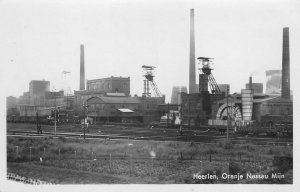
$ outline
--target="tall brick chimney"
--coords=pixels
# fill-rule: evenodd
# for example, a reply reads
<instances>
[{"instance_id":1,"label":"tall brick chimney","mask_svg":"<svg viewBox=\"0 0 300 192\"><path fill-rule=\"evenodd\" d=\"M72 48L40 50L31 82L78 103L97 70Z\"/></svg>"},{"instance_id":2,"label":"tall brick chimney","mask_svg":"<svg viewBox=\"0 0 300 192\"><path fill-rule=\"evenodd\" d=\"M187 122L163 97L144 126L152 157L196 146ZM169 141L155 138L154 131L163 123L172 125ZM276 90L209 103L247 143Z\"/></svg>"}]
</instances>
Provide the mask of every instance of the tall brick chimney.
<instances>
[{"instance_id":1,"label":"tall brick chimney","mask_svg":"<svg viewBox=\"0 0 300 192\"><path fill-rule=\"evenodd\" d=\"M80 45L80 90L85 90L85 72L84 57L84 45Z\"/></svg>"},{"instance_id":2,"label":"tall brick chimney","mask_svg":"<svg viewBox=\"0 0 300 192\"><path fill-rule=\"evenodd\" d=\"M283 28L283 37L282 56L282 86L281 97L285 99L290 99L290 63L289 44L289 29L290 28L287 27Z\"/></svg>"},{"instance_id":3,"label":"tall brick chimney","mask_svg":"<svg viewBox=\"0 0 300 192\"><path fill-rule=\"evenodd\" d=\"M189 70L189 93L195 93L196 91L196 79L195 62L195 42L194 25L194 9L191 9L190 12L190 53Z\"/></svg>"},{"instance_id":4,"label":"tall brick chimney","mask_svg":"<svg viewBox=\"0 0 300 192\"><path fill-rule=\"evenodd\" d=\"M250 76L249 79L249 89L252 89L252 76Z\"/></svg>"}]
</instances>

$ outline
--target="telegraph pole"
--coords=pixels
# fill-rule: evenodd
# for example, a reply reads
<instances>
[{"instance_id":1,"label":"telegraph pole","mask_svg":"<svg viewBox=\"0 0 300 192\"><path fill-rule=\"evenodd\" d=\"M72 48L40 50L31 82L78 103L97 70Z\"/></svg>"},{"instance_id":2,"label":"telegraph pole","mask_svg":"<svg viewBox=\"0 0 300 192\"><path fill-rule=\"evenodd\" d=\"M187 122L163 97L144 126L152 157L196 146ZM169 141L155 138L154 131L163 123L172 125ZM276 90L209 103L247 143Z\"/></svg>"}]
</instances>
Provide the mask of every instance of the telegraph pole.
<instances>
[{"instance_id":1,"label":"telegraph pole","mask_svg":"<svg viewBox=\"0 0 300 192\"><path fill-rule=\"evenodd\" d=\"M229 91L229 87L227 84L227 93L226 97L227 107L226 106L227 114L227 139L228 141L228 136L229 122L229 117L228 104Z\"/></svg>"},{"instance_id":2,"label":"telegraph pole","mask_svg":"<svg viewBox=\"0 0 300 192\"><path fill-rule=\"evenodd\" d=\"M84 121L83 122L84 126L83 130L84 128L83 132L84 130L84 138L85 140L86 128L86 117L87 119L86 115L87 117L88 105L87 104L83 104L84 116Z\"/></svg>"},{"instance_id":3,"label":"telegraph pole","mask_svg":"<svg viewBox=\"0 0 300 192\"><path fill-rule=\"evenodd\" d=\"M169 101L167 107L168 107L167 110L167 128L169 128L169 110L170 112L169 107Z\"/></svg>"},{"instance_id":4,"label":"telegraph pole","mask_svg":"<svg viewBox=\"0 0 300 192\"><path fill-rule=\"evenodd\" d=\"M38 111L36 111L36 120L37 132L39 135L39 128L38 115Z\"/></svg>"},{"instance_id":5,"label":"telegraph pole","mask_svg":"<svg viewBox=\"0 0 300 192\"><path fill-rule=\"evenodd\" d=\"M56 137L56 95L55 97L55 108L54 121L55 135Z\"/></svg>"},{"instance_id":6,"label":"telegraph pole","mask_svg":"<svg viewBox=\"0 0 300 192\"><path fill-rule=\"evenodd\" d=\"M56 120L57 120L56 117L56 112L57 114L56 109L57 109L56 104L56 91L55 93L56 89L54 87L54 91L51 93L54 94L55 103L55 107L54 118L54 127L55 131L54 129L55 133L55 137L56 135L56 127L57 129Z\"/></svg>"},{"instance_id":7,"label":"telegraph pole","mask_svg":"<svg viewBox=\"0 0 300 192\"><path fill-rule=\"evenodd\" d=\"M189 130L190 128L190 100L189 99L190 99L188 96L188 124Z\"/></svg>"}]
</instances>

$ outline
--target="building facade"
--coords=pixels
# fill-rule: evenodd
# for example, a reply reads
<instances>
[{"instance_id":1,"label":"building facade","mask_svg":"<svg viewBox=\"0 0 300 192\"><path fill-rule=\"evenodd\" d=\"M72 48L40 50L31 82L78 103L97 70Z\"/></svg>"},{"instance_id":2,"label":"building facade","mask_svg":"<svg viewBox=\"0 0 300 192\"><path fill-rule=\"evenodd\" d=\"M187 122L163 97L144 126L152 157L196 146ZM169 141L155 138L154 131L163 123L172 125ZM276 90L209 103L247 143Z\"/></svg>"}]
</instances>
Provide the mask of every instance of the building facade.
<instances>
[{"instance_id":1,"label":"building facade","mask_svg":"<svg viewBox=\"0 0 300 192\"><path fill-rule=\"evenodd\" d=\"M226 96L227 94L227 87L228 89L228 94L230 94L230 85L228 84L218 84L218 86L221 92L224 93L225 93Z\"/></svg>"},{"instance_id":2,"label":"building facade","mask_svg":"<svg viewBox=\"0 0 300 192\"><path fill-rule=\"evenodd\" d=\"M251 89L255 90L254 91L254 93L263 94L263 83L252 83L252 88ZM246 89L250 89L250 84L248 82L246 85Z\"/></svg>"},{"instance_id":3,"label":"building facade","mask_svg":"<svg viewBox=\"0 0 300 192\"><path fill-rule=\"evenodd\" d=\"M253 100L252 115L251 120L255 122L264 124L270 122L276 123L285 122L293 122L293 101L288 99L284 99L279 96L259 94L253 94ZM242 100L242 94L233 94L235 95L230 95L228 101L228 106L226 98L215 103L213 107L218 109L213 114L213 119L220 120L227 120L228 115L232 117L229 118L234 121L244 121L242 114L243 113ZM227 111L226 109L227 105L229 113L227 116ZM221 117L226 117L225 119Z\"/></svg>"},{"instance_id":4,"label":"building facade","mask_svg":"<svg viewBox=\"0 0 300 192\"><path fill-rule=\"evenodd\" d=\"M211 94L207 91L201 91L203 92L192 94L188 94L182 93L182 105L181 103L182 108L181 110L182 116L182 123L183 125L194 126L198 127L196 126L206 125L208 124L208 120L212 117L212 115L216 110L213 106L212 104L219 100L221 100L225 97L225 93L219 94Z\"/></svg>"},{"instance_id":5,"label":"building facade","mask_svg":"<svg viewBox=\"0 0 300 192\"><path fill-rule=\"evenodd\" d=\"M100 96L102 97L94 96L96 97L92 97L87 100L88 110L88 116L92 118L94 122L117 122L140 123L143 121L142 108L142 102L136 97L114 97Z\"/></svg>"},{"instance_id":6,"label":"building facade","mask_svg":"<svg viewBox=\"0 0 300 192\"><path fill-rule=\"evenodd\" d=\"M161 114L159 111L159 105L164 104L165 104L165 95L161 96L163 97L138 97L139 99L142 103L142 110L143 120L144 124L148 124L152 122L159 122L161 115Z\"/></svg>"},{"instance_id":7,"label":"building facade","mask_svg":"<svg viewBox=\"0 0 300 192\"><path fill-rule=\"evenodd\" d=\"M112 77L97 79L91 80L87 80L87 91L96 91L108 93L123 93L127 96L131 95L130 94L130 77L116 77L110 76Z\"/></svg>"},{"instance_id":8,"label":"building facade","mask_svg":"<svg viewBox=\"0 0 300 192\"><path fill-rule=\"evenodd\" d=\"M41 106L45 104L45 92L50 91L50 83L51 82L42 80L43 81L37 80L32 80L29 84L30 101L30 105L36 105Z\"/></svg>"},{"instance_id":9,"label":"building facade","mask_svg":"<svg viewBox=\"0 0 300 192\"><path fill-rule=\"evenodd\" d=\"M171 103L172 104L177 104L177 105L181 103L181 92L187 93L187 87L185 86L175 86L172 88Z\"/></svg>"}]
</instances>

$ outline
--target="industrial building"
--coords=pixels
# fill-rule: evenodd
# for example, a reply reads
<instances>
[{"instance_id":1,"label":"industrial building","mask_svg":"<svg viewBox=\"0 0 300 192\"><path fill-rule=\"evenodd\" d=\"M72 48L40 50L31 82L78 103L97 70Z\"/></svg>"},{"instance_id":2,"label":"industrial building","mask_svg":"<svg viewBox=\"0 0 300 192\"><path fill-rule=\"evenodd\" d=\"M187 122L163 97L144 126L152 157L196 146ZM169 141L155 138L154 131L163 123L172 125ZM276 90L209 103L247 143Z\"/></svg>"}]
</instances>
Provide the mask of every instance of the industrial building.
<instances>
[{"instance_id":1,"label":"industrial building","mask_svg":"<svg viewBox=\"0 0 300 192\"><path fill-rule=\"evenodd\" d=\"M282 70L271 70L266 72L267 77L266 94L263 93L263 83L252 83L252 76L249 80L244 89L239 93L230 94L230 84L218 84L212 74L212 68L213 58L199 57L198 59L202 65L199 75L199 81L197 85L196 81L195 50L194 9L190 9L190 44L189 67L189 89L187 94L187 87L173 87L172 93L171 104L165 104L165 95L162 95L154 79L154 72L155 66L142 66L145 78L143 81L144 85L141 97L130 95L130 77L111 77L88 80L85 79L85 68L84 45L80 45L80 74L79 91L74 91L74 95L65 96L63 91L53 92L49 91L50 82L33 80L29 85L29 92L25 92L17 101L17 107L22 117L29 117L34 118L37 111L41 114L46 114L47 108L51 108L59 106L64 107L79 117L87 116L91 118L96 122L115 122L119 123L126 122L135 122L149 124L154 121L159 121L163 114L171 110L177 110L181 112L182 125L194 126L209 125L226 125L229 119L235 125L242 125L257 122L266 123L284 121L293 122L293 103L290 88L289 28L283 28L283 37ZM86 113L83 112L85 107L87 109ZM14 98L10 98L11 104Z\"/></svg>"},{"instance_id":2,"label":"industrial building","mask_svg":"<svg viewBox=\"0 0 300 192\"><path fill-rule=\"evenodd\" d=\"M28 92L23 92L23 95L21 96L17 99L17 103L18 105L23 104L28 104L29 106L30 102L30 93Z\"/></svg>"},{"instance_id":3,"label":"industrial building","mask_svg":"<svg viewBox=\"0 0 300 192\"><path fill-rule=\"evenodd\" d=\"M50 83L51 82L42 80L43 81L37 80L32 80L29 84L30 101L30 105L45 105L45 92L49 92L50 90Z\"/></svg>"},{"instance_id":4,"label":"industrial building","mask_svg":"<svg viewBox=\"0 0 300 192\"><path fill-rule=\"evenodd\" d=\"M123 78L125 77L116 77L112 76L110 77L91 80L87 80L87 90L84 90L74 91L74 100L75 98L74 104L77 105L81 105L85 103L88 99L92 97L113 96L130 96L130 79L129 77Z\"/></svg>"},{"instance_id":5,"label":"industrial building","mask_svg":"<svg viewBox=\"0 0 300 192\"><path fill-rule=\"evenodd\" d=\"M83 44L80 49L81 53L80 60L80 82L81 87L79 91L74 91L74 110L78 112L82 111L83 104L88 106L88 111L87 115L92 118L93 118L94 122L135 122L147 124L153 121L159 121L160 117L160 114L158 110L158 106L165 103L165 96L162 96L154 80L153 70L156 67L152 66L142 66L145 73L144 90L142 97L134 96L133 98L130 94L130 77L117 77L111 76L111 77L89 80L87 80L86 90L82 83L85 82L84 77L84 57ZM153 91L153 95L151 95L151 90Z\"/></svg>"},{"instance_id":6,"label":"industrial building","mask_svg":"<svg viewBox=\"0 0 300 192\"><path fill-rule=\"evenodd\" d=\"M254 93L263 94L263 83L252 83L252 85L251 86L254 92ZM250 89L250 83L247 83L245 87L247 88L245 89Z\"/></svg>"},{"instance_id":7,"label":"industrial building","mask_svg":"<svg viewBox=\"0 0 300 192\"><path fill-rule=\"evenodd\" d=\"M182 92L187 93L187 87L185 86L175 86L172 88L171 103L172 104L177 104L177 105L181 104L181 94Z\"/></svg>"},{"instance_id":8,"label":"industrial building","mask_svg":"<svg viewBox=\"0 0 300 192\"><path fill-rule=\"evenodd\" d=\"M282 98L281 96L260 94L253 93L252 105L249 104L250 109L250 112L246 113L246 109L243 109L243 94L234 94L229 96L228 102L226 98L217 102L213 104L213 108L217 109L212 115L214 120L210 120L210 125L227 125L227 119L230 119L232 125L244 125L248 123L258 122L262 124L271 124L288 122L292 122L293 112L293 103L291 100ZM228 116L227 113L227 106L228 108ZM245 90L251 90L250 88Z\"/></svg>"},{"instance_id":9,"label":"industrial building","mask_svg":"<svg viewBox=\"0 0 300 192\"><path fill-rule=\"evenodd\" d=\"M74 96L65 96L63 91L49 91L50 87L50 82L43 80L32 80L29 84L29 91L23 93L23 95L16 99L16 105L14 109L10 109L11 102L6 103L9 110L7 112L8 120L13 121L17 119L23 122L27 121L34 122L38 113L39 116L49 116L55 107L60 108L65 108L69 109L73 108L73 104ZM8 97L10 101L11 97ZM12 120L12 115L14 116Z\"/></svg>"},{"instance_id":10,"label":"industrial building","mask_svg":"<svg viewBox=\"0 0 300 192\"><path fill-rule=\"evenodd\" d=\"M6 96L6 104L7 108L15 108L17 105L17 98L12 96L8 96L7 98Z\"/></svg>"},{"instance_id":11,"label":"industrial building","mask_svg":"<svg viewBox=\"0 0 300 192\"><path fill-rule=\"evenodd\" d=\"M87 80L87 91L100 91L108 93L123 93L127 96L131 95L130 94L130 77L125 77L127 78L121 77L117 77L111 76L111 77L99 79L89 80Z\"/></svg>"},{"instance_id":12,"label":"industrial building","mask_svg":"<svg viewBox=\"0 0 300 192\"><path fill-rule=\"evenodd\" d=\"M291 98L290 83L289 44L289 29L284 27L283 32L282 61L282 72L280 75L276 70L266 72L267 78L266 94L263 94L263 83L252 83L252 76L246 85L246 89L242 89L240 94L236 93L232 95L229 94L230 89L228 85L217 84L211 73L210 63L213 58L198 57L203 66L202 70L202 74L199 74L199 92L195 91L196 84L195 81L195 73L194 51L195 47L194 40L194 9L191 10L190 39L190 52L189 75L189 94L181 94L181 106L182 124L187 124L190 126L196 126L205 124L226 126L229 120L236 125L243 125L255 122L268 123L266 122L278 123L284 121L292 122L293 103ZM209 88L211 92L208 91Z\"/></svg>"},{"instance_id":13,"label":"industrial building","mask_svg":"<svg viewBox=\"0 0 300 192\"><path fill-rule=\"evenodd\" d=\"M125 122L137 122L141 123L143 119L143 112L142 114L143 109L142 102L136 97L110 97L102 96L104 97L99 97L95 96L97 97L92 97L87 100L88 110L88 116L92 118L93 118L94 122L120 122L118 123Z\"/></svg>"},{"instance_id":14,"label":"industrial building","mask_svg":"<svg viewBox=\"0 0 300 192\"><path fill-rule=\"evenodd\" d=\"M278 81L280 78L277 71L268 71L266 75L271 77L267 81L267 92L273 94L262 94L263 89L262 84L257 84L253 86L252 77L249 78L249 82L246 86L246 89L242 89L240 94L234 94L225 99L215 102L213 108L219 109L211 116L215 117L209 121L209 125L226 125L229 118L231 124L237 126L251 124L255 122L265 125L273 126L275 124L292 124L293 120L293 102L290 89L290 77L289 32L289 28L283 28L283 37L282 56L281 95L276 94L279 88Z\"/></svg>"},{"instance_id":15,"label":"industrial building","mask_svg":"<svg viewBox=\"0 0 300 192\"><path fill-rule=\"evenodd\" d=\"M225 94L225 95L230 94L230 85L228 84L218 84L218 86L221 92Z\"/></svg>"},{"instance_id":16,"label":"industrial building","mask_svg":"<svg viewBox=\"0 0 300 192\"><path fill-rule=\"evenodd\" d=\"M88 98L84 104L88 105L88 116L93 118L94 122L132 122L148 124L154 121L159 121L161 114L159 111L159 105L165 104L165 97L147 97L143 96L141 97L133 96L135 97L130 97L123 95L112 95L109 93L104 93L99 96L92 96ZM79 110L83 107L82 106L78 106Z\"/></svg>"},{"instance_id":17,"label":"industrial building","mask_svg":"<svg viewBox=\"0 0 300 192\"><path fill-rule=\"evenodd\" d=\"M12 96L8 96L7 98L6 96L6 112L7 116L18 116L19 114L19 112L17 108L17 98Z\"/></svg>"}]
</instances>

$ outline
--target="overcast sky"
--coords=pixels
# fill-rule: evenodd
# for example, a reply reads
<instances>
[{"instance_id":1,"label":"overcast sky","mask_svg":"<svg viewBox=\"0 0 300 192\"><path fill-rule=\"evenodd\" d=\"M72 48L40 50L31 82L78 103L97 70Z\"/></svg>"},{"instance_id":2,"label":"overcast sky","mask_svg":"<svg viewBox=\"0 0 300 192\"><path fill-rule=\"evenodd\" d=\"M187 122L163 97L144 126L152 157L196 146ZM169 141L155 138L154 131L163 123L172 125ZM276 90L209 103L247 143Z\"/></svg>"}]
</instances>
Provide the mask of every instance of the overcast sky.
<instances>
[{"instance_id":1,"label":"overcast sky","mask_svg":"<svg viewBox=\"0 0 300 192\"><path fill-rule=\"evenodd\" d=\"M141 95L143 91L142 65L152 65L157 67L155 80L162 93L166 95L166 101L170 100L172 86L188 86L189 46L190 9L195 8L195 23L196 57L202 56L215 58L213 75L218 83L230 83L232 92L240 92L252 73L254 82L260 82L265 83L265 70L272 69L281 69L282 55L282 27L290 27L291 72L299 71L300 59L300 0L286 1L227 1L181 1L81 1L36 1L32 0L22 1L2 1L0 3L0 62L1 88L5 90L6 95L19 96L29 89L29 81L34 80L40 80L44 79L50 81L52 89L58 90L65 86L62 76L62 70L72 72L66 76L72 90L79 90L80 44L85 44L85 59L86 79L93 79L114 76L131 77L131 94ZM292 75L291 90L295 84Z\"/></svg>"}]
</instances>

